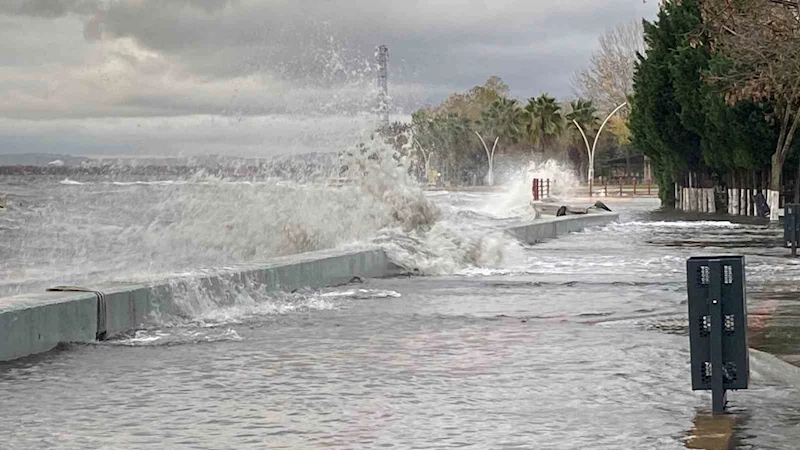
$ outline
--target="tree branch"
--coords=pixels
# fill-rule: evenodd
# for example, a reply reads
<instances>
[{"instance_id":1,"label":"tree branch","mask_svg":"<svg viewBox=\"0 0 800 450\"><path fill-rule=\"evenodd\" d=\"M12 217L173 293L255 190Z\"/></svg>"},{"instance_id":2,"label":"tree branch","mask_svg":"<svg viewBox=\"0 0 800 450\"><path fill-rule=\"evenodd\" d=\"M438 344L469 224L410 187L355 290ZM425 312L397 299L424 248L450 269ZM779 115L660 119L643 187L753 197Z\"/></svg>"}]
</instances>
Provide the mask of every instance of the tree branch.
<instances>
[{"instance_id":1,"label":"tree branch","mask_svg":"<svg viewBox=\"0 0 800 450\"><path fill-rule=\"evenodd\" d=\"M791 128L787 134L782 151L782 155L781 155L784 159L791 149L792 142L797 129L800 122L800 106L799 104L794 113L794 120L792 124ZM787 108L790 112L793 108Z\"/></svg>"},{"instance_id":2,"label":"tree branch","mask_svg":"<svg viewBox=\"0 0 800 450\"><path fill-rule=\"evenodd\" d=\"M785 107L784 117L781 123L781 127L779 135L779 138L776 150L776 154L780 155L784 147L784 143L786 139L786 131L789 125L788 124L790 120L791 116L791 105L787 104Z\"/></svg>"},{"instance_id":3,"label":"tree branch","mask_svg":"<svg viewBox=\"0 0 800 450\"><path fill-rule=\"evenodd\" d=\"M800 4L796 1L788 0L768 0L772 3L773 3L794 8L800 8Z\"/></svg>"}]
</instances>

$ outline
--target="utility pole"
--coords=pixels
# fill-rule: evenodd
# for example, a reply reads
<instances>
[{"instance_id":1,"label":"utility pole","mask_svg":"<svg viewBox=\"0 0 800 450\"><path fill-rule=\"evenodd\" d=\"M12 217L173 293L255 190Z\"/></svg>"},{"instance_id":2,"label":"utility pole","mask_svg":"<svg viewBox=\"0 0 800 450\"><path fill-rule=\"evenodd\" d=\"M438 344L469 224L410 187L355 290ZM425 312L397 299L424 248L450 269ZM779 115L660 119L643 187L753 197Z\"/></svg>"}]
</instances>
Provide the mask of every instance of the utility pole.
<instances>
[{"instance_id":1,"label":"utility pole","mask_svg":"<svg viewBox=\"0 0 800 450\"><path fill-rule=\"evenodd\" d=\"M388 65L389 53L387 45L380 45L377 50L376 55L378 66L378 112L380 116L380 126L383 128L388 128L389 124L389 108L390 98L388 92Z\"/></svg>"}]
</instances>

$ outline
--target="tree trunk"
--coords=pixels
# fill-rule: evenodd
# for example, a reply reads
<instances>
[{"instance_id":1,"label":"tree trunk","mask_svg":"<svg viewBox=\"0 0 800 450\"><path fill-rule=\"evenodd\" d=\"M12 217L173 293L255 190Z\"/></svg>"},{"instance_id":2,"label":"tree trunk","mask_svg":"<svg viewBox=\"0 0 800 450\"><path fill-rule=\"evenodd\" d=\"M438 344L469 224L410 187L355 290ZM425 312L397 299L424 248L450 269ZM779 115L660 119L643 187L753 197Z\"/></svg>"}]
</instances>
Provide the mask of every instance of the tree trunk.
<instances>
[{"instance_id":1,"label":"tree trunk","mask_svg":"<svg viewBox=\"0 0 800 450\"><path fill-rule=\"evenodd\" d=\"M780 191L781 187L781 182L782 170L785 159L791 149L792 142L800 121L800 106L796 111L791 104L786 106L786 111L781 128L778 145L775 152L772 157L772 165L771 190ZM795 115L790 128L789 126L792 112Z\"/></svg>"},{"instance_id":2,"label":"tree trunk","mask_svg":"<svg viewBox=\"0 0 800 450\"><path fill-rule=\"evenodd\" d=\"M784 160L782 152L778 151L772 157L770 190L767 197L770 210L770 221L775 222L779 220L778 210L780 206L781 178Z\"/></svg>"},{"instance_id":3,"label":"tree trunk","mask_svg":"<svg viewBox=\"0 0 800 450\"><path fill-rule=\"evenodd\" d=\"M781 186L781 176L783 168L784 160L781 150L772 155L771 174L771 179L770 188L771 190L780 192Z\"/></svg>"},{"instance_id":4,"label":"tree trunk","mask_svg":"<svg viewBox=\"0 0 800 450\"><path fill-rule=\"evenodd\" d=\"M770 221L779 221L778 211L781 188L781 179L783 164L791 149L792 142L800 121L800 105L796 110L790 102L786 107L786 111L779 138L778 148L772 158L772 174L770 198L769 205L771 210ZM786 131L792 112L794 115L794 119L788 131ZM800 194L795 194L796 199Z\"/></svg>"}]
</instances>

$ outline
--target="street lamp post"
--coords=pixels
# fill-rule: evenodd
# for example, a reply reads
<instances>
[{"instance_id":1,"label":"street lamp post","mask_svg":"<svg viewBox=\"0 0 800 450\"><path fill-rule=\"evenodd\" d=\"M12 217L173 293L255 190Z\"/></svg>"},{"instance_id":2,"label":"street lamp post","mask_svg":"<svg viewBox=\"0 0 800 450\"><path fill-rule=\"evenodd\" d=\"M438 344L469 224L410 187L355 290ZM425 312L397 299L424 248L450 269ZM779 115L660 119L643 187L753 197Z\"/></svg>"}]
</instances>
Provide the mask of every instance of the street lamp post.
<instances>
[{"instance_id":1,"label":"street lamp post","mask_svg":"<svg viewBox=\"0 0 800 450\"><path fill-rule=\"evenodd\" d=\"M593 190L594 168L594 159L596 147L600 135L605 126L612 116L616 113L623 107L627 105L627 101L616 107L605 119L601 125L596 135L592 145L590 148L588 140L584 131L580 126L577 121L573 119L573 123L577 127L581 134L585 143L589 160L588 176L589 188L589 197L593 196L592 188Z\"/></svg>"},{"instance_id":2,"label":"street lamp post","mask_svg":"<svg viewBox=\"0 0 800 450\"><path fill-rule=\"evenodd\" d=\"M416 138L412 138L413 142L416 144L419 151L422 154L424 163L424 169L425 173L424 176L425 180L425 184L428 184L429 170L429 164L431 153L430 151L426 152Z\"/></svg>"},{"instance_id":3,"label":"street lamp post","mask_svg":"<svg viewBox=\"0 0 800 450\"><path fill-rule=\"evenodd\" d=\"M490 186L494 184L493 171L493 159L497 145L499 140L499 135L495 140L491 152L490 152L488 147L485 141L478 131L474 131L480 140L486 152L488 161L489 169L487 181Z\"/></svg>"}]
</instances>

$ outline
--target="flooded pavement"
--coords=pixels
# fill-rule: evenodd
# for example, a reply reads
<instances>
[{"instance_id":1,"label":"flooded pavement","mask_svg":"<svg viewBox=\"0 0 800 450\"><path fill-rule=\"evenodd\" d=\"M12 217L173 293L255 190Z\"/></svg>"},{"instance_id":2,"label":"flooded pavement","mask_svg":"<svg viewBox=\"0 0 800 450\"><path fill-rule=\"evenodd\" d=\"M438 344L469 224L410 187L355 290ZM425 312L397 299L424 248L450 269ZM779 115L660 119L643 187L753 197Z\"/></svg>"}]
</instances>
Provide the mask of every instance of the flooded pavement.
<instances>
[{"instance_id":1,"label":"flooded pavement","mask_svg":"<svg viewBox=\"0 0 800 450\"><path fill-rule=\"evenodd\" d=\"M123 339L97 345L74 346L0 367L0 429L3 448L198 448L342 449L365 448L437 449L447 448L660 449L701 448L796 449L800 433L800 393L753 364L751 389L729 394L731 415L710 418L710 394L691 392L686 314L685 260L694 255L745 254L754 346L790 354L793 350L776 324L791 328L795 322L782 312L796 310L800 266L776 246L780 230L761 223L736 223L651 212L652 204L611 205L623 213L620 223L579 233L524 249L525 258L500 267L464 269L450 276L381 279L314 293L281 296L255 310L222 310L201 319L143 330ZM447 201L465 208L480 200L455 194Z\"/></svg>"}]
</instances>

